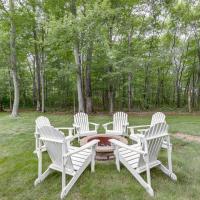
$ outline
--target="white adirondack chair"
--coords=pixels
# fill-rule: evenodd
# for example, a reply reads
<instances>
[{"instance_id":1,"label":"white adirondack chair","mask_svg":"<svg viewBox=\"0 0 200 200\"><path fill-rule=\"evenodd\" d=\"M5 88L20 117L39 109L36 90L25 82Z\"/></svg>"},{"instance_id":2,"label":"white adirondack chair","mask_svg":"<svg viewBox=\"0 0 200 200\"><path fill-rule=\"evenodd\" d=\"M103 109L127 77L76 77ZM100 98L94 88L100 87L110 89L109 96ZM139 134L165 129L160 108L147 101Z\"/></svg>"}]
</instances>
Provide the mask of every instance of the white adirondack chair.
<instances>
[{"instance_id":1,"label":"white adirondack chair","mask_svg":"<svg viewBox=\"0 0 200 200\"><path fill-rule=\"evenodd\" d=\"M170 142L170 137L167 133L168 125L165 123L159 123L150 127L142 137L140 143L133 145L127 145L111 138L110 142L114 145L115 149L116 165L119 172L120 170L120 162L125 166L136 179L146 190L153 197L154 192L151 186L151 182L150 169L157 166L167 175L173 180L177 180L176 176L172 170L172 163L171 156L172 146ZM158 159L158 155L161 148L162 143L164 139L167 141L168 164L168 167L165 167ZM139 173L146 172L147 176L147 181L145 181Z\"/></svg>"},{"instance_id":2,"label":"white adirondack chair","mask_svg":"<svg viewBox=\"0 0 200 200\"><path fill-rule=\"evenodd\" d=\"M39 129L40 135L39 142L38 165L38 177L34 183L35 186L41 182L53 171L58 171L62 173L62 191L60 196L62 200L66 196L69 191L89 164L91 164L91 171L94 172L95 164L95 147L99 140L94 140L88 143L81 147L77 147L69 146L67 141L72 136L65 137L63 133L56 129L51 126L44 126ZM42 143L44 143L52 163L48 167L46 171L42 174ZM73 176L66 185L66 175Z\"/></svg>"},{"instance_id":3,"label":"white adirondack chair","mask_svg":"<svg viewBox=\"0 0 200 200\"><path fill-rule=\"evenodd\" d=\"M80 137L89 136L89 135L93 135L97 134L97 129L98 131L99 124L94 123L90 122L89 122L88 118L88 114L81 112L80 112L74 115L74 122L73 127L75 128L77 135L78 139L80 139ZM94 130L90 130L89 126L90 124L95 126L95 129Z\"/></svg>"},{"instance_id":4,"label":"white adirondack chair","mask_svg":"<svg viewBox=\"0 0 200 200\"><path fill-rule=\"evenodd\" d=\"M44 126L52 126L48 118L43 116L38 117L35 121L36 125L35 123L35 148L34 153L36 153L38 148L39 148L39 139L40 135L39 133L39 129ZM55 129L64 130L68 130L69 134L70 137L73 133L74 128L72 127L58 127ZM45 151L45 148L42 149Z\"/></svg>"},{"instance_id":5,"label":"white adirondack chair","mask_svg":"<svg viewBox=\"0 0 200 200\"><path fill-rule=\"evenodd\" d=\"M133 141L138 141L138 134L135 133L141 133L145 131L147 131L145 130L158 123L160 123L165 122L165 118L166 118L165 114L161 112L157 112L152 115L151 123L152 124L148 125L132 126L127 128L130 129L131 134L130 135L130 139L135 140Z\"/></svg>"},{"instance_id":6,"label":"white adirondack chair","mask_svg":"<svg viewBox=\"0 0 200 200\"><path fill-rule=\"evenodd\" d=\"M105 128L105 133L108 134L120 135L124 135L124 136L128 135L127 130L127 126L129 125L128 120L128 115L126 113L122 112L116 112L113 116L113 121L105 124L103 124L104 130ZM109 124L113 124L113 128L112 130L108 130L108 125L111 125Z\"/></svg>"}]
</instances>

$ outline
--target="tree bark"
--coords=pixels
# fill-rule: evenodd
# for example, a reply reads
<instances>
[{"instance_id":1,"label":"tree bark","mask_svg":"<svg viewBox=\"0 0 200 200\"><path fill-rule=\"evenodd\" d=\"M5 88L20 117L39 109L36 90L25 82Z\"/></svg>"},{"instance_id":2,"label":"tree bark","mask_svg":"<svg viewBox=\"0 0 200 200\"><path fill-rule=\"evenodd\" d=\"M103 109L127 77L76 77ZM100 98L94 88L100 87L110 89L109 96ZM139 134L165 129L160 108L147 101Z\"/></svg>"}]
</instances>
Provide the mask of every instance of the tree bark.
<instances>
[{"instance_id":1,"label":"tree bark","mask_svg":"<svg viewBox=\"0 0 200 200\"><path fill-rule=\"evenodd\" d=\"M77 68L77 84L78 100L78 111L80 112L84 112L85 108L84 110L84 102L83 91L83 87L81 86L83 86L82 82L83 84L82 72L81 63L82 65L81 60L79 46L78 34L75 38L74 45L74 53L75 61ZM74 16L75 18L77 14L76 11L76 0L71 0L71 5L70 3L71 8L71 12Z\"/></svg>"},{"instance_id":2,"label":"tree bark","mask_svg":"<svg viewBox=\"0 0 200 200\"><path fill-rule=\"evenodd\" d=\"M2 96L0 96L0 112L4 111L3 108L3 103Z\"/></svg>"},{"instance_id":3,"label":"tree bark","mask_svg":"<svg viewBox=\"0 0 200 200\"><path fill-rule=\"evenodd\" d=\"M147 110L149 108L150 94L149 95L150 91L150 82L149 78L150 74L149 67L149 63L146 63L145 68L145 75L144 90L144 106Z\"/></svg>"},{"instance_id":4,"label":"tree bark","mask_svg":"<svg viewBox=\"0 0 200 200\"><path fill-rule=\"evenodd\" d=\"M34 45L35 57L35 62L36 76L37 96L36 95L37 99L37 105L36 109L37 111L41 111L41 74L40 76L41 71L40 62L39 53L37 41L38 40L37 35L36 27L34 27L33 34L35 43L34 41Z\"/></svg>"},{"instance_id":5,"label":"tree bark","mask_svg":"<svg viewBox=\"0 0 200 200\"><path fill-rule=\"evenodd\" d=\"M18 116L19 102L19 81L17 69L17 65L16 50L16 26L14 20L14 4L13 0L9 0L9 6L11 15L10 18L10 23L11 27L10 32L10 42L11 60L11 72L13 80L14 90L14 101L12 109L12 113L11 115L12 117L16 117Z\"/></svg>"},{"instance_id":6,"label":"tree bark","mask_svg":"<svg viewBox=\"0 0 200 200\"><path fill-rule=\"evenodd\" d=\"M37 93L36 82L36 77L35 62L35 58L34 56L33 65L33 78L32 82L33 86L33 106L36 106L37 100L37 95L36 97Z\"/></svg>"},{"instance_id":7,"label":"tree bark","mask_svg":"<svg viewBox=\"0 0 200 200\"><path fill-rule=\"evenodd\" d=\"M92 57L92 43L89 48L87 53L86 68L86 111L87 113L91 113L93 109L92 102L92 95L91 80L91 71L90 67L91 69Z\"/></svg>"},{"instance_id":8,"label":"tree bark","mask_svg":"<svg viewBox=\"0 0 200 200\"><path fill-rule=\"evenodd\" d=\"M108 91L109 105L109 113L111 114L113 113L114 101L114 93L113 89L114 91L113 83L112 79L110 80L109 81ZM113 28L111 27L109 27L109 45L111 51L112 49L112 44ZM111 75L112 78L112 75L113 69L112 65L108 67L108 71Z\"/></svg>"},{"instance_id":9,"label":"tree bark","mask_svg":"<svg viewBox=\"0 0 200 200\"><path fill-rule=\"evenodd\" d=\"M131 85L132 79L132 74L130 71L128 74L128 111L130 112L132 108L132 83Z\"/></svg>"},{"instance_id":10,"label":"tree bark","mask_svg":"<svg viewBox=\"0 0 200 200\"><path fill-rule=\"evenodd\" d=\"M191 81L189 81L188 92L188 112L192 112L191 98L192 94Z\"/></svg>"},{"instance_id":11,"label":"tree bark","mask_svg":"<svg viewBox=\"0 0 200 200\"><path fill-rule=\"evenodd\" d=\"M75 61L77 68L77 84L78 100L78 108L79 112L84 112L84 102L82 86L82 76L81 61L79 51L79 47L77 43L74 48L74 53Z\"/></svg>"},{"instance_id":12,"label":"tree bark","mask_svg":"<svg viewBox=\"0 0 200 200\"><path fill-rule=\"evenodd\" d=\"M113 93L113 88L112 84L110 84L108 90L109 105L109 113L113 114L111 113L113 113L113 109L114 101L113 103L114 98L112 97L114 96Z\"/></svg>"},{"instance_id":13,"label":"tree bark","mask_svg":"<svg viewBox=\"0 0 200 200\"><path fill-rule=\"evenodd\" d=\"M41 112L43 112L44 114L45 110L45 83L44 79L45 65L45 61L44 46L44 33L45 35L43 28L42 29L42 39L43 45L42 43L43 47L42 45L42 51L41 55L42 53L41 62L41 69L40 73L41 79Z\"/></svg>"}]
</instances>

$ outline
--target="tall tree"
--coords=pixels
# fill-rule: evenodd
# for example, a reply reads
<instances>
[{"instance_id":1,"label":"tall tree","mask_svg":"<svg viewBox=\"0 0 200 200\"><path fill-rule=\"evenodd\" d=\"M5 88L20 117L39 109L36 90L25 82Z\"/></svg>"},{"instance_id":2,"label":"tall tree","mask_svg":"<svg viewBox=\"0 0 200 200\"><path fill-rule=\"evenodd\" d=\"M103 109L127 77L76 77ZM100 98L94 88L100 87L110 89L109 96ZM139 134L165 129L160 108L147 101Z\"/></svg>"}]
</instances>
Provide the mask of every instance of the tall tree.
<instances>
[{"instance_id":1,"label":"tall tree","mask_svg":"<svg viewBox=\"0 0 200 200\"><path fill-rule=\"evenodd\" d=\"M73 49L75 61L77 69L77 83L78 101L78 108L79 112L84 112L84 102L83 91L83 87L82 82L83 84L82 67L82 62L80 50L80 45L78 35L78 33L75 33L75 36ZM76 0L71 0L71 11L74 17L76 18L77 12L76 4Z\"/></svg>"},{"instance_id":2,"label":"tall tree","mask_svg":"<svg viewBox=\"0 0 200 200\"><path fill-rule=\"evenodd\" d=\"M12 109L12 114L10 114L14 117L16 117L18 116L19 100L19 82L17 66L16 49L16 32L15 15L15 9L14 2L13 0L9 0L10 19L10 41L11 65L11 72L13 80L14 90L14 101Z\"/></svg>"}]
</instances>

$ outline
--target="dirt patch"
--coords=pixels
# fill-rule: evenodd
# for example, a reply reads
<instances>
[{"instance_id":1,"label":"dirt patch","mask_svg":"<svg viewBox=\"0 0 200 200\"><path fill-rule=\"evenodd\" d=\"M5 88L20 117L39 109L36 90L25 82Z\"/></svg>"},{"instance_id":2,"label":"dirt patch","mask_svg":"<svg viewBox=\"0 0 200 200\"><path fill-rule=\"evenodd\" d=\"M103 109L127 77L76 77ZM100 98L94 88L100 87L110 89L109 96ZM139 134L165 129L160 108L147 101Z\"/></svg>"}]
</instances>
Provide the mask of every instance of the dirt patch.
<instances>
[{"instance_id":1,"label":"dirt patch","mask_svg":"<svg viewBox=\"0 0 200 200\"><path fill-rule=\"evenodd\" d=\"M179 139L182 139L186 141L192 142L196 142L200 143L200 136L187 135L187 134L182 133L178 132L178 133L172 135L175 137Z\"/></svg>"}]
</instances>

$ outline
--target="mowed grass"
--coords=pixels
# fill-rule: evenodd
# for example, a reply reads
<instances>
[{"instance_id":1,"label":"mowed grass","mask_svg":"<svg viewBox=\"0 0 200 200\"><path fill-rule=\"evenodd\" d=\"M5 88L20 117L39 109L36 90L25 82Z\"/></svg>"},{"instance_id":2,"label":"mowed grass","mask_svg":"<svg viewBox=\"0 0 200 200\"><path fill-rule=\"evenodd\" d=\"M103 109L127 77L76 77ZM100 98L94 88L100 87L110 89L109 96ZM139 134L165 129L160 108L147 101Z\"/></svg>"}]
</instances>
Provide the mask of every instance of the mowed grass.
<instances>
[{"instance_id":1,"label":"mowed grass","mask_svg":"<svg viewBox=\"0 0 200 200\"><path fill-rule=\"evenodd\" d=\"M173 182L158 169L151 170L152 182L152 186L156 195L152 199L140 185L123 166L120 173L116 171L114 161L110 161L105 163L100 162L96 162L96 169L95 173L91 173L89 168L85 171L69 193L66 199L73 200L125 200L142 199L175 200L179 199L181 200L200 199L200 144L182 141L172 137L173 149L173 168L178 178L178 182ZM0 200L45 200L51 200L59 199L61 188L61 174L56 172L52 174L44 181L35 188L33 184L37 176L37 157L33 154L34 146L34 134L35 118L40 115L35 112L29 112L25 113L21 113L19 118L13 119L7 113L0 113ZM200 135L200 116L173 116L166 117L169 124L171 133L181 132L194 135ZM72 115L50 114L45 114L55 126L71 126L73 119ZM129 119L130 125L149 124L151 116L139 116L129 115ZM95 116L89 116L91 121L102 124L112 120L111 116L107 115L101 115ZM47 153L44 153L44 169L50 162ZM162 151L160 155L161 160L166 164L166 152ZM99 133L104 131L101 125Z\"/></svg>"}]
</instances>

